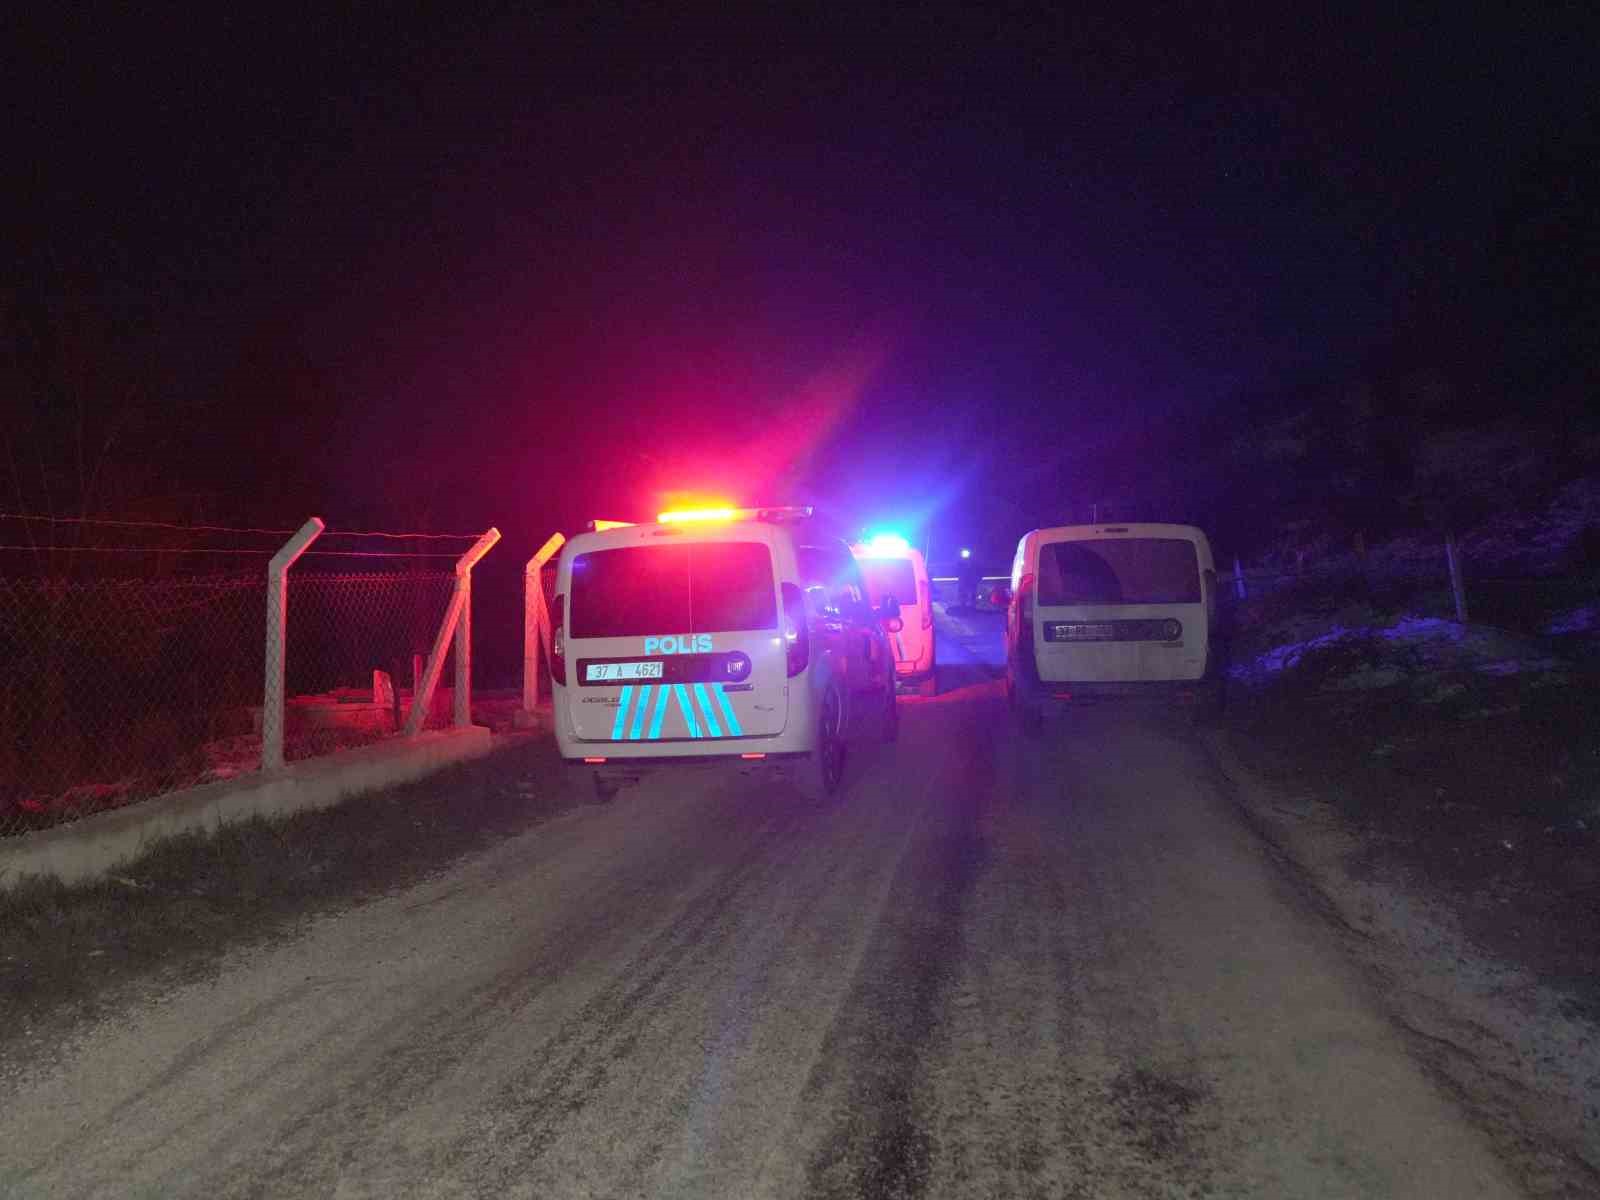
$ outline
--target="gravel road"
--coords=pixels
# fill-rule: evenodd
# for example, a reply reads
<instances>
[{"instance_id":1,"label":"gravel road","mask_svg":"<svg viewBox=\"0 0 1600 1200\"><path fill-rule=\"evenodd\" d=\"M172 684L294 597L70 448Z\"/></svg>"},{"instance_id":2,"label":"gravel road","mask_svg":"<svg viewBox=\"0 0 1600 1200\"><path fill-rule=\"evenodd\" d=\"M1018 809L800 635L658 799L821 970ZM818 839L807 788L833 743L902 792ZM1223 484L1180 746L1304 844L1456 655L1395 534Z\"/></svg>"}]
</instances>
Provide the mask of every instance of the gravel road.
<instances>
[{"instance_id":1,"label":"gravel road","mask_svg":"<svg viewBox=\"0 0 1600 1200\"><path fill-rule=\"evenodd\" d=\"M0 1075L0 1196L760 1197L1049 1196L1477 1197L1521 1194L1475 1128L1414 1060L1318 913L1242 822L1198 740L1177 720L1096 708L1028 743L1012 727L993 674L994 618L942 619L943 695L904 701L901 743L856 753L844 795L821 807L747 778L681 773L624 792L614 804L570 812L412 889L312 923L291 941L236 956L212 981L185 987Z\"/></svg>"}]
</instances>

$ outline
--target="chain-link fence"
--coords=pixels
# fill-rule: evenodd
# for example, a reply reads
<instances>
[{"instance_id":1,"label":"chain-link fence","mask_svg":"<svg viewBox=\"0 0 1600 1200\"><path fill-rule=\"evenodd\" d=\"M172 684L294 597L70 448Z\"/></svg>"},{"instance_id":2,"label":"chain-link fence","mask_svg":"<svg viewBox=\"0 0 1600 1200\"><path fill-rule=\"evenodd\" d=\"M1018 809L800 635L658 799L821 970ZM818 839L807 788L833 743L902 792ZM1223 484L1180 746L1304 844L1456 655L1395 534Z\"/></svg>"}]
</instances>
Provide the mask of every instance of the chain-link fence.
<instances>
[{"instance_id":1,"label":"chain-link fence","mask_svg":"<svg viewBox=\"0 0 1600 1200\"><path fill-rule=\"evenodd\" d=\"M264 759L270 588L266 562L282 544L283 530L198 528L139 521L77 521L0 514L0 520L29 523L29 541L0 544L0 838L54 825L172 791L256 771ZM439 535L412 535L409 546L388 534L333 534L287 575L283 676L282 756L291 761L380 740L401 730L456 589L455 562L464 547L439 547ZM423 728L452 723L455 638L450 639ZM30 526L43 522L77 530L50 546ZM368 539L354 545L403 548L351 549L339 537ZM196 564L229 562L221 571Z\"/></svg>"},{"instance_id":2,"label":"chain-link fence","mask_svg":"<svg viewBox=\"0 0 1600 1200\"><path fill-rule=\"evenodd\" d=\"M382 739L403 727L420 676L450 601L456 577L449 571L326 573L295 571L289 574L284 757L292 761ZM424 728L449 725L452 699L451 683L445 681L434 691ZM452 680L454 648L448 651L440 679Z\"/></svg>"},{"instance_id":3,"label":"chain-link fence","mask_svg":"<svg viewBox=\"0 0 1600 1200\"><path fill-rule=\"evenodd\" d=\"M260 570L166 578L73 579L0 577L0 809L0 837L255 768L258 761L236 743L251 734L251 705L261 705L265 584Z\"/></svg>"}]
</instances>

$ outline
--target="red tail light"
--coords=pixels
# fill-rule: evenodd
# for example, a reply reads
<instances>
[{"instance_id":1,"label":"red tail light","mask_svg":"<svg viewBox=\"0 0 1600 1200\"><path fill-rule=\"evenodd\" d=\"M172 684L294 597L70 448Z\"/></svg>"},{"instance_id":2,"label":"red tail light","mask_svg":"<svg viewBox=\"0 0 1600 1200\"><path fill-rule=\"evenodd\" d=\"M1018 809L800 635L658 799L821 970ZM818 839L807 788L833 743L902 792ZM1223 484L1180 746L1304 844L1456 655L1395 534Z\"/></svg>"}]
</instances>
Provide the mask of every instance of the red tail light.
<instances>
[{"instance_id":1,"label":"red tail light","mask_svg":"<svg viewBox=\"0 0 1600 1200\"><path fill-rule=\"evenodd\" d=\"M554 618L551 643L550 668L552 679L555 683L566 686L566 667L564 649L564 596L557 595L553 602Z\"/></svg>"},{"instance_id":2,"label":"red tail light","mask_svg":"<svg viewBox=\"0 0 1600 1200\"><path fill-rule=\"evenodd\" d=\"M1020 577L1019 585L1013 600L1016 607L1017 636L1020 643L1031 645L1033 638L1033 590L1035 578L1033 574L1025 574Z\"/></svg>"},{"instance_id":3,"label":"red tail light","mask_svg":"<svg viewBox=\"0 0 1600 1200\"><path fill-rule=\"evenodd\" d=\"M793 584L783 583L782 588L784 615L784 631L787 659L787 675L792 678L804 670L809 662L809 634L804 597L799 587Z\"/></svg>"}]
</instances>

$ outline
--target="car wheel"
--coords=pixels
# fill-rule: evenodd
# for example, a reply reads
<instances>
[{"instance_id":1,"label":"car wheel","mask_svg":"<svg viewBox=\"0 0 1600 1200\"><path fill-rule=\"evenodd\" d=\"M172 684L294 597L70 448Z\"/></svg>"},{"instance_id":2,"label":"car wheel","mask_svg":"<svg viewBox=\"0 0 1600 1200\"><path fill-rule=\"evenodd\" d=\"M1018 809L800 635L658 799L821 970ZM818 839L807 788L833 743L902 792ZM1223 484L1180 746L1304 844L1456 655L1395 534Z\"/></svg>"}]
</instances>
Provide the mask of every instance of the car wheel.
<instances>
[{"instance_id":1,"label":"car wheel","mask_svg":"<svg viewBox=\"0 0 1600 1200\"><path fill-rule=\"evenodd\" d=\"M899 714L894 681L891 676L887 689L881 719L880 732L881 740L886 743L892 743L897 740L899 731Z\"/></svg>"},{"instance_id":2,"label":"car wheel","mask_svg":"<svg viewBox=\"0 0 1600 1200\"><path fill-rule=\"evenodd\" d=\"M830 691L825 695L818 718L816 747L801 761L795 782L802 795L811 800L823 800L835 794L842 783L846 753L844 737L842 708L837 693Z\"/></svg>"}]
</instances>

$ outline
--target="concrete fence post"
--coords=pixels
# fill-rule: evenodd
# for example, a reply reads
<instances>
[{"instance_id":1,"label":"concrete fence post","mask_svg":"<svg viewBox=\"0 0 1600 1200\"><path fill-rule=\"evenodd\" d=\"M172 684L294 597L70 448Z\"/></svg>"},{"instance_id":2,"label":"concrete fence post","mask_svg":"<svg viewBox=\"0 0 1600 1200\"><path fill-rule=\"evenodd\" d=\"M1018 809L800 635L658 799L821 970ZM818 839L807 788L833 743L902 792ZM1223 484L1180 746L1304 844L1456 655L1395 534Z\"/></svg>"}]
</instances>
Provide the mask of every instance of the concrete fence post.
<instances>
[{"instance_id":1,"label":"concrete fence post","mask_svg":"<svg viewBox=\"0 0 1600 1200\"><path fill-rule=\"evenodd\" d=\"M453 723L457 728L470 726L470 691L471 669L470 622L471 569L501 538L499 531L492 527L457 561L451 599L436 636L419 684L414 690L411 708L404 729L404 736L415 737L421 730L431 706L431 700L441 674L444 660L453 640L456 648L455 691L453 702Z\"/></svg>"},{"instance_id":2,"label":"concrete fence post","mask_svg":"<svg viewBox=\"0 0 1600 1200\"><path fill-rule=\"evenodd\" d=\"M456 568L456 588L464 595L456 630L455 685L453 700L453 724L457 729L471 726L471 574L473 566L502 538L497 528L491 527L458 562Z\"/></svg>"},{"instance_id":3,"label":"concrete fence post","mask_svg":"<svg viewBox=\"0 0 1600 1200\"><path fill-rule=\"evenodd\" d=\"M284 761L285 679L287 615L287 571L326 528L321 518L313 517L307 521L271 559L267 568L267 578L264 688L262 722L262 746L261 769L268 770L283 766Z\"/></svg>"},{"instance_id":4,"label":"concrete fence post","mask_svg":"<svg viewBox=\"0 0 1600 1200\"><path fill-rule=\"evenodd\" d=\"M541 651L548 633L549 615L543 592L542 569L565 543L565 536L559 532L552 535L528 561L524 571L524 630L523 692L519 724L531 723L538 702Z\"/></svg>"}]
</instances>

